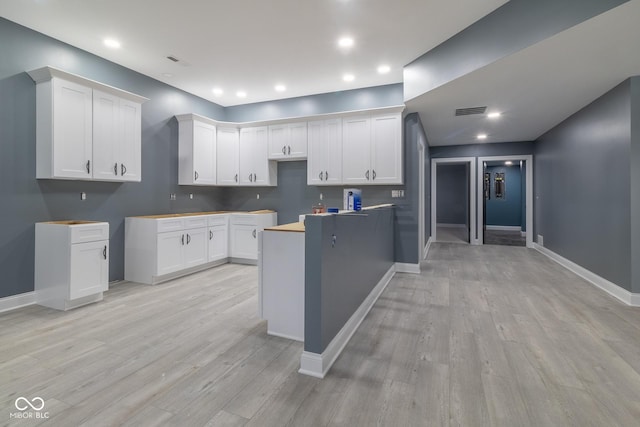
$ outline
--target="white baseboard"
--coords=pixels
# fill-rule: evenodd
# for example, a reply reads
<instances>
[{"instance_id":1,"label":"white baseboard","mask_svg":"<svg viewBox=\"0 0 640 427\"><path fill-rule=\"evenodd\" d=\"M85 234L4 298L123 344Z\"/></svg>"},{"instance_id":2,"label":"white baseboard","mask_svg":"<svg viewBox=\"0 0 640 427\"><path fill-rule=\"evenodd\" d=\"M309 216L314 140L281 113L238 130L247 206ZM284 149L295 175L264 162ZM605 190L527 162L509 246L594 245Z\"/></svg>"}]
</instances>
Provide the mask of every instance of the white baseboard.
<instances>
[{"instance_id":1,"label":"white baseboard","mask_svg":"<svg viewBox=\"0 0 640 427\"><path fill-rule=\"evenodd\" d=\"M303 351L301 358L299 373L323 379L337 358L341 353L370 310L395 274L396 268L393 264L374 288L321 354L311 352Z\"/></svg>"},{"instance_id":2,"label":"white baseboard","mask_svg":"<svg viewBox=\"0 0 640 427\"><path fill-rule=\"evenodd\" d=\"M437 223L436 225L437 227L446 228L467 228L469 227L465 224L457 224L441 223Z\"/></svg>"},{"instance_id":3,"label":"white baseboard","mask_svg":"<svg viewBox=\"0 0 640 427\"><path fill-rule=\"evenodd\" d=\"M533 248L589 282L624 303L630 306L640 306L640 294L631 292L569 260L546 248L536 243L533 243Z\"/></svg>"},{"instance_id":4,"label":"white baseboard","mask_svg":"<svg viewBox=\"0 0 640 427\"><path fill-rule=\"evenodd\" d=\"M420 267L419 263L415 264L407 263L395 263L395 272L404 273L420 274Z\"/></svg>"},{"instance_id":5,"label":"white baseboard","mask_svg":"<svg viewBox=\"0 0 640 427\"><path fill-rule=\"evenodd\" d=\"M424 248L423 255L423 259L427 259L428 253L430 249L430 247L432 243L432 238L430 235L429 237Z\"/></svg>"},{"instance_id":6,"label":"white baseboard","mask_svg":"<svg viewBox=\"0 0 640 427\"><path fill-rule=\"evenodd\" d=\"M501 231L520 231L521 233L521 226L508 226L490 225L486 225L486 230Z\"/></svg>"},{"instance_id":7,"label":"white baseboard","mask_svg":"<svg viewBox=\"0 0 640 427\"><path fill-rule=\"evenodd\" d=\"M3 312L13 310L22 307L35 304L36 302L36 293L33 291L7 297L0 298L0 313Z\"/></svg>"}]
</instances>

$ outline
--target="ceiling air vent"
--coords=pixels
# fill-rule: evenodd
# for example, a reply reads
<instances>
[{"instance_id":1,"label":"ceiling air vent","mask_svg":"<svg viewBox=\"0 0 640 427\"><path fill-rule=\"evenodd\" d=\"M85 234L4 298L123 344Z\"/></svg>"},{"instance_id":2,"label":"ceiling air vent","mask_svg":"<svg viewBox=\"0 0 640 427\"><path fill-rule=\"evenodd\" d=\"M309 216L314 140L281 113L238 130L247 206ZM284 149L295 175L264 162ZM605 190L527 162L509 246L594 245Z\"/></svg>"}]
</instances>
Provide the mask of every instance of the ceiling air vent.
<instances>
[{"instance_id":1,"label":"ceiling air vent","mask_svg":"<svg viewBox=\"0 0 640 427\"><path fill-rule=\"evenodd\" d=\"M168 59L174 62L179 62L179 59L172 55L168 55L170 56L167 56L167 60Z\"/></svg>"},{"instance_id":2,"label":"ceiling air vent","mask_svg":"<svg viewBox=\"0 0 640 427\"><path fill-rule=\"evenodd\" d=\"M455 116L464 116L469 115L484 114L487 108L486 106L481 106L483 107L474 107L460 108L455 110Z\"/></svg>"}]
</instances>

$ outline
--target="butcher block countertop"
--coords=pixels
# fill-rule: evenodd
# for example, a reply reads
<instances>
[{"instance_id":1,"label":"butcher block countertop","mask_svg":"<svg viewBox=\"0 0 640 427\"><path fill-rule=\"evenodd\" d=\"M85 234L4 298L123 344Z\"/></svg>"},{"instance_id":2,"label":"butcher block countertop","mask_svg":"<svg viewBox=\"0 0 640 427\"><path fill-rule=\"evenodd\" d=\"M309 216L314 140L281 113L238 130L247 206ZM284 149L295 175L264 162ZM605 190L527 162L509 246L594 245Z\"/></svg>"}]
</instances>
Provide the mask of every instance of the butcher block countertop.
<instances>
[{"instance_id":1,"label":"butcher block countertop","mask_svg":"<svg viewBox=\"0 0 640 427\"><path fill-rule=\"evenodd\" d=\"M178 217L206 215L225 214L237 213L242 214L262 214L273 213L276 211L270 210L258 210L256 211L251 211L247 212L243 211L217 211L203 212L181 213L150 215L139 216L135 218L142 218L157 219Z\"/></svg>"},{"instance_id":2,"label":"butcher block countertop","mask_svg":"<svg viewBox=\"0 0 640 427\"><path fill-rule=\"evenodd\" d=\"M285 224L267 228L264 229L266 230L271 231L275 231L298 232L305 232L305 226L303 222L297 222L293 223Z\"/></svg>"}]
</instances>

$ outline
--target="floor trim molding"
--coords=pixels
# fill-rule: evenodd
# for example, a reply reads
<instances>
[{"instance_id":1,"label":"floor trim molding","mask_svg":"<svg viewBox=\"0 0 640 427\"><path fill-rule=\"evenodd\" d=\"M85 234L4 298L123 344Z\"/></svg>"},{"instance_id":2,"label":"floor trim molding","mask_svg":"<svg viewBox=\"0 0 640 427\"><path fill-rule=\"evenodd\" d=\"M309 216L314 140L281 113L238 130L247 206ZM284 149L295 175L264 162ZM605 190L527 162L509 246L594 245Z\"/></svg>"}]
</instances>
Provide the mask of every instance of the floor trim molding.
<instances>
[{"instance_id":1,"label":"floor trim molding","mask_svg":"<svg viewBox=\"0 0 640 427\"><path fill-rule=\"evenodd\" d=\"M360 325L396 272L396 265L392 265L378 283L321 354L304 351L301 356L299 373L318 378L324 378L331 367Z\"/></svg>"},{"instance_id":2,"label":"floor trim molding","mask_svg":"<svg viewBox=\"0 0 640 427\"><path fill-rule=\"evenodd\" d=\"M521 233L521 226L511 226L491 225L486 225L486 230L501 231L520 231Z\"/></svg>"},{"instance_id":3,"label":"floor trim molding","mask_svg":"<svg viewBox=\"0 0 640 427\"><path fill-rule=\"evenodd\" d=\"M0 313L35 304L36 302L36 294L34 291L19 294L6 297L0 298Z\"/></svg>"},{"instance_id":4,"label":"floor trim molding","mask_svg":"<svg viewBox=\"0 0 640 427\"><path fill-rule=\"evenodd\" d=\"M544 247L536 243L533 243L533 248L589 282L598 288L604 291L627 305L632 306L640 307L640 294L631 292L610 281L571 261Z\"/></svg>"},{"instance_id":5,"label":"floor trim molding","mask_svg":"<svg viewBox=\"0 0 640 427\"><path fill-rule=\"evenodd\" d=\"M411 263L395 263L394 268L395 268L395 272L402 273L420 274L421 270L420 269L420 264L418 263L415 264Z\"/></svg>"},{"instance_id":6,"label":"floor trim molding","mask_svg":"<svg viewBox=\"0 0 640 427\"><path fill-rule=\"evenodd\" d=\"M467 225L463 224L444 223L437 223L436 225L437 227L446 228L468 228Z\"/></svg>"}]
</instances>

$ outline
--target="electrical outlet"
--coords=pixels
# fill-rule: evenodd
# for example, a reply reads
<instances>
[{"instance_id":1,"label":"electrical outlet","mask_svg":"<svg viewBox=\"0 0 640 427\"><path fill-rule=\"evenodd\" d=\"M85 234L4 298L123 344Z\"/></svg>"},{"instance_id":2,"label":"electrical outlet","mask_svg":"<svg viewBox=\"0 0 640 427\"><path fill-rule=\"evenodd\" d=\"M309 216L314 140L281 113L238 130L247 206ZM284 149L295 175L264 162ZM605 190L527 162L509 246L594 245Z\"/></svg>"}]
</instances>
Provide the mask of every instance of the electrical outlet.
<instances>
[{"instance_id":1,"label":"electrical outlet","mask_svg":"<svg viewBox=\"0 0 640 427\"><path fill-rule=\"evenodd\" d=\"M538 234L537 239L537 244L541 246L544 246L544 240L542 235Z\"/></svg>"},{"instance_id":2,"label":"electrical outlet","mask_svg":"<svg viewBox=\"0 0 640 427\"><path fill-rule=\"evenodd\" d=\"M176 200L176 194L174 193L170 193L170 200Z\"/></svg>"},{"instance_id":3,"label":"electrical outlet","mask_svg":"<svg viewBox=\"0 0 640 427\"><path fill-rule=\"evenodd\" d=\"M191 192L189 195L189 199L193 199L194 197L194 196Z\"/></svg>"},{"instance_id":4,"label":"electrical outlet","mask_svg":"<svg viewBox=\"0 0 640 427\"><path fill-rule=\"evenodd\" d=\"M260 195L258 192L256 195L256 199L260 200L258 199L260 199Z\"/></svg>"},{"instance_id":5,"label":"electrical outlet","mask_svg":"<svg viewBox=\"0 0 640 427\"><path fill-rule=\"evenodd\" d=\"M82 200L86 200L87 196L85 192L81 192L80 195L80 199Z\"/></svg>"},{"instance_id":6,"label":"electrical outlet","mask_svg":"<svg viewBox=\"0 0 640 427\"><path fill-rule=\"evenodd\" d=\"M323 193L320 193L319 198L322 202L323 199Z\"/></svg>"},{"instance_id":7,"label":"electrical outlet","mask_svg":"<svg viewBox=\"0 0 640 427\"><path fill-rule=\"evenodd\" d=\"M391 197L394 198L399 198L404 197L404 190L391 190Z\"/></svg>"}]
</instances>

